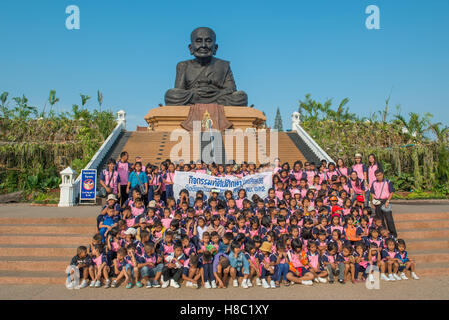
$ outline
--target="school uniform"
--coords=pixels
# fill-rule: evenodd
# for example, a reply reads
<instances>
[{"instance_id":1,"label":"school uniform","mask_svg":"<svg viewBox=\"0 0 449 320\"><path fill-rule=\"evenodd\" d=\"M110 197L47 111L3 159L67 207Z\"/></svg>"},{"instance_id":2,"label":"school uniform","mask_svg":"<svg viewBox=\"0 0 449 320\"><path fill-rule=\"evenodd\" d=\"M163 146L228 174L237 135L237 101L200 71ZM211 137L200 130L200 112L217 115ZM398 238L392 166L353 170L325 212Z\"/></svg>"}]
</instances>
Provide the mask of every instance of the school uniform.
<instances>
[{"instance_id":1,"label":"school uniform","mask_svg":"<svg viewBox=\"0 0 449 320\"><path fill-rule=\"evenodd\" d=\"M268 276L270 276L272 280L277 280L279 276L279 267L277 264L273 266L274 272L272 275L269 270L265 268L266 267L262 264L261 266L262 270L261 275L261 279L265 279ZM266 263L275 263L277 262L277 258L276 254L272 253L267 256L266 257L263 253L259 254L261 255L260 259L261 263L265 262Z\"/></svg>"},{"instance_id":2,"label":"school uniform","mask_svg":"<svg viewBox=\"0 0 449 320\"><path fill-rule=\"evenodd\" d=\"M154 193L155 189L157 189L161 183L161 177L158 173L158 175L148 176L147 174L147 179L149 184L148 189L148 202L152 201L154 198Z\"/></svg>"},{"instance_id":3,"label":"school uniform","mask_svg":"<svg viewBox=\"0 0 449 320\"><path fill-rule=\"evenodd\" d=\"M125 269L128 262L125 257L122 261L121 261L117 259L116 258L117 264L117 268L120 273L123 269L124 267ZM114 275L118 276L118 274L116 274ZM115 268L113 269L115 270ZM115 271L113 272L115 273Z\"/></svg>"},{"instance_id":4,"label":"school uniform","mask_svg":"<svg viewBox=\"0 0 449 320\"><path fill-rule=\"evenodd\" d=\"M361 163L359 164L354 164L352 167L352 171L354 171L356 172L359 179L364 180L365 180L364 172L365 173L367 172L367 168L365 164Z\"/></svg>"},{"instance_id":5,"label":"school uniform","mask_svg":"<svg viewBox=\"0 0 449 320\"><path fill-rule=\"evenodd\" d=\"M382 225L388 228L389 231L396 239L397 235L395 224L391 211L383 211L381 208L386 202L390 196L395 190L392 183L388 180L384 178L381 182L377 181L378 180L374 181L371 187L370 191L374 196L374 198L381 201L380 205L375 206L375 211L376 215L382 219Z\"/></svg>"},{"instance_id":6,"label":"school uniform","mask_svg":"<svg viewBox=\"0 0 449 320\"><path fill-rule=\"evenodd\" d=\"M105 169L106 170L101 171L99 179L108 187L112 189L112 194L117 195L120 187L120 176L116 170L114 170L111 172Z\"/></svg>"},{"instance_id":7,"label":"school uniform","mask_svg":"<svg viewBox=\"0 0 449 320\"><path fill-rule=\"evenodd\" d=\"M168 268L167 264L164 266L162 270L163 280L166 281L172 279L177 282L178 282L182 275L184 264L186 258L184 254L179 255L181 256L176 257L174 256L174 252L166 256L165 256L164 260L167 262L169 260L176 259L176 261L180 264L179 268L177 265L173 268Z\"/></svg>"},{"instance_id":8,"label":"school uniform","mask_svg":"<svg viewBox=\"0 0 449 320\"><path fill-rule=\"evenodd\" d=\"M70 265L74 267L76 267L80 264L84 264L87 266L79 268L78 267L81 276L83 273L85 268L88 268L93 265L93 263L91 257L88 255L87 254L85 258L81 258L77 255L75 255L71 260Z\"/></svg>"},{"instance_id":9,"label":"school uniform","mask_svg":"<svg viewBox=\"0 0 449 320\"><path fill-rule=\"evenodd\" d=\"M157 261L159 257L155 251L153 254L149 255L145 253L141 256L136 258L138 264L151 263L153 264L153 267L147 265L142 267L139 272L140 272L141 277L147 277L151 278L155 277L158 272L162 272L163 267L163 263L157 263Z\"/></svg>"},{"instance_id":10,"label":"school uniform","mask_svg":"<svg viewBox=\"0 0 449 320\"><path fill-rule=\"evenodd\" d=\"M360 255L356 252L353 253L354 258L361 258L360 262L354 264L355 270L354 275L355 279L358 279L358 276L361 271L363 273L363 277L366 278L366 270L368 265L367 256L366 252L361 255Z\"/></svg>"},{"instance_id":11,"label":"school uniform","mask_svg":"<svg viewBox=\"0 0 449 320\"><path fill-rule=\"evenodd\" d=\"M128 198L128 195L126 191L128 182L129 175L132 167L132 163L128 162L124 162L118 161L113 169L118 172L119 177L120 181L120 189L121 193L120 202L121 206Z\"/></svg>"},{"instance_id":12,"label":"school uniform","mask_svg":"<svg viewBox=\"0 0 449 320\"><path fill-rule=\"evenodd\" d=\"M403 250L405 251L401 252L398 251L395 257L396 258L400 260L398 271L401 272L406 268L406 263L410 261L408 257L407 251Z\"/></svg>"},{"instance_id":13,"label":"school uniform","mask_svg":"<svg viewBox=\"0 0 449 320\"><path fill-rule=\"evenodd\" d=\"M167 199L171 197L174 197L174 193L173 184L165 184L165 193L166 191L165 198ZM169 172L167 171L162 177L164 181L173 182L174 180L174 178L175 172Z\"/></svg>"}]
</instances>

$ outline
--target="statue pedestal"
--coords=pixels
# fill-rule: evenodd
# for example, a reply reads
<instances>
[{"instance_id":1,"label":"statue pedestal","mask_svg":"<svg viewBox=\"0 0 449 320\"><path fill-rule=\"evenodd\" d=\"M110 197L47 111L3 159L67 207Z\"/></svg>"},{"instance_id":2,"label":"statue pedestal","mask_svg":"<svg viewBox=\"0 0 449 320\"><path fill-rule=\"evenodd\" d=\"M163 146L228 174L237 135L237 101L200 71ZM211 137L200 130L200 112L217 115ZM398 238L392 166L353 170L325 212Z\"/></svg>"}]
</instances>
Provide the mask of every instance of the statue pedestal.
<instances>
[{"instance_id":1,"label":"statue pedestal","mask_svg":"<svg viewBox=\"0 0 449 320\"><path fill-rule=\"evenodd\" d=\"M182 123L188 118L191 106L162 106L157 108L151 109L145 117L145 119L149 126L149 131L171 131L175 129L182 129L181 123ZM245 130L248 128L252 128L259 129L264 127L266 119L265 115L259 110L248 107L224 106L224 114L227 120L232 123L232 128Z\"/></svg>"}]
</instances>

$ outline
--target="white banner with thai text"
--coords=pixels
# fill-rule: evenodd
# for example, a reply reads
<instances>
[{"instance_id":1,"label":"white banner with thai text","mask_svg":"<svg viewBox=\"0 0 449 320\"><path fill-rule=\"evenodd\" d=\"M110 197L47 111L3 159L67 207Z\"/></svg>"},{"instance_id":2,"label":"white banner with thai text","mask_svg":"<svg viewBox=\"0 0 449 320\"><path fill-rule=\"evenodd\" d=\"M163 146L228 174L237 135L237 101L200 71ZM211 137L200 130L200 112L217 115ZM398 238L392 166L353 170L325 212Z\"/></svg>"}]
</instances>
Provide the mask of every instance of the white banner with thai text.
<instances>
[{"instance_id":1,"label":"white banner with thai text","mask_svg":"<svg viewBox=\"0 0 449 320\"><path fill-rule=\"evenodd\" d=\"M228 177L217 177L200 173L175 171L174 180L174 195L177 200L181 190L186 189L189 193L190 200L193 201L197 191L202 190L208 199L212 189L216 189L220 191L220 196L223 197L225 191L229 190L233 192L234 199L238 199L238 190L243 189L247 192L247 197L250 201L254 194L260 195L258 197L264 198L268 195L268 191L272 186L272 172L259 173L252 175L248 175L242 178L232 176Z\"/></svg>"}]
</instances>

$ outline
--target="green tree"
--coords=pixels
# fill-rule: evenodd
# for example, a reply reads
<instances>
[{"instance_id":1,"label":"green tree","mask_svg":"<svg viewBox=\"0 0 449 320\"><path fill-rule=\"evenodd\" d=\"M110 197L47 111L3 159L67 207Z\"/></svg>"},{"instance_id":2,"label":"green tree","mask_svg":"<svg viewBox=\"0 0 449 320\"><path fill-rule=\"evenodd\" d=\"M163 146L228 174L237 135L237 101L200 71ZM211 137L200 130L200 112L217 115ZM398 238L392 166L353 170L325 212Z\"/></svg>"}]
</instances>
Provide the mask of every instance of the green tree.
<instances>
[{"instance_id":1,"label":"green tree","mask_svg":"<svg viewBox=\"0 0 449 320\"><path fill-rule=\"evenodd\" d=\"M277 108L277 112L275 117L274 126L273 128L281 132L283 131L283 125L280 110L281 109Z\"/></svg>"},{"instance_id":2,"label":"green tree","mask_svg":"<svg viewBox=\"0 0 449 320\"><path fill-rule=\"evenodd\" d=\"M53 108L56 103L60 101L60 99L58 98L56 98L56 92L55 90L51 90L49 96L48 101L50 105L50 110L49 114L52 116L54 116L54 112Z\"/></svg>"},{"instance_id":3,"label":"green tree","mask_svg":"<svg viewBox=\"0 0 449 320\"><path fill-rule=\"evenodd\" d=\"M3 92L0 97L0 103L1 101L0 109L1 113L0 116L7 119L10 117L11 113L11 112L8 108L7 101L9 93L7 92Z\"/></svg>"},{"instance_id":4,"label":"green tree","mask_svg":"<svg viewBox=\"0 0 449 320\"><path fill-rule=\"evenodd\" d=\"M24 120L29 120L30 116L33 115L37 118L38 113L36 107L30 106L28 104L28 99L27 99L24 94L22 97L16 97L12 99L16 102L16 106L14 109L14 116L19 120L26 121Z\"/></svg>"},{"instance_id":5,"label":"green tree","mask_svg":"<svg viewBox=\"0 0 449 320\"><path fill-rule=\"evenodd\" d=\"M430 119L434 116L429 113L425 113L425 115L421 117L418 113L410 112L409 115L409 120L407 121L404 117L399 114L395 115L395 122L402 126L402 132L406 137L408 143L413 142L417 142L422 140L425 138L425 134L430 128Z\"/></svg>"},{"instance_id":6,"label":"green tree","mask_svg":"<svg viewBox=\"0 0 449 320\"><path fill-rule=\"evenodd\" d=\"M103 102L103 95L98 89L97 94L97 100L99 104L99 112L101 112L101 110Z\"/></svg>"},{"instance_id":7,"label":"green tree","mask_svg":"<svg viewBox=\"0 0 449 320\"><path fill-rule=\"evenodd\" d=\"M87 95L80 94L80 95L82 102L82 108L85 109L86 107L87 102L90 98L91 100L91 97Z\"/></svg>"}]
</instances>

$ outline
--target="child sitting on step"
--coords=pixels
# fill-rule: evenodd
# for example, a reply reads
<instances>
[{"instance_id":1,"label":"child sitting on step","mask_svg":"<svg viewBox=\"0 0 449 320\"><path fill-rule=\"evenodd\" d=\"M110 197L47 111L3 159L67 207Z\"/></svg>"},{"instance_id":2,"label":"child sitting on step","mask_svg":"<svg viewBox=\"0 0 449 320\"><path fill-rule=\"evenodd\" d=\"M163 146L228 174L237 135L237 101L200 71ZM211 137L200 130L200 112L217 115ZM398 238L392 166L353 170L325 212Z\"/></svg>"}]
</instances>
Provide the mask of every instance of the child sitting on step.
<instances>
[{"instance_id":1,"label":"child sitting on step","mask_svg":"<svg viewBox=\"0 0 449 320\"><path fill-rule=\"evenodd\" d=\"M109 273L110 269L107 262L107 258L104 249L104 245L98 245L98 244L93 247L92 255L92 259L94 272L94 276L92 279L90 286L92 289L93 287L97 288L101 287L101 278L104 277L105 281L105 288L109 288L110 286Z\"/></svg>"},{"instance_id":2,"label":"child sitting on step","mask_svg":"<svg viewBox=\"0 0 449 320\"><path fill-rule=\"evenodd\" d=\"M92 262L91 258L88 254L87 248L84 246L79 246L77 249L77 254L71 259L70 266L73 266L74 268L78 268L81 282L80 288L84 288L88 286L89 274L93 280L94 276ZM73 268L68 277L73 278L74 274Z\"/></svg>"},{"instance_id":3,"label":"child sitting on step","mask_svg":"<svg viewBox=\"0 0 449 320\"><path fill-rule=\"evenodd\" d=\"M402 239L398 239L397 242L398 253L396 257L400 260L399 265L398 271L401 272L400 276L403 280L407 280L408 279L405 274L405 271L409 270L412 278L415 280L419 280L419 277L416 275L415 270L415 263L412 259L408 258L405 241Z\"/></svg>"}]
</instances>

